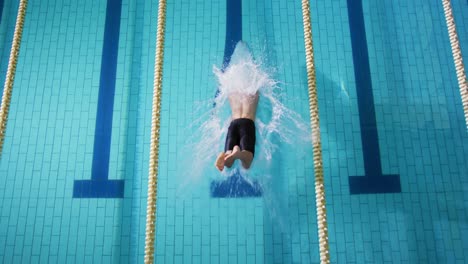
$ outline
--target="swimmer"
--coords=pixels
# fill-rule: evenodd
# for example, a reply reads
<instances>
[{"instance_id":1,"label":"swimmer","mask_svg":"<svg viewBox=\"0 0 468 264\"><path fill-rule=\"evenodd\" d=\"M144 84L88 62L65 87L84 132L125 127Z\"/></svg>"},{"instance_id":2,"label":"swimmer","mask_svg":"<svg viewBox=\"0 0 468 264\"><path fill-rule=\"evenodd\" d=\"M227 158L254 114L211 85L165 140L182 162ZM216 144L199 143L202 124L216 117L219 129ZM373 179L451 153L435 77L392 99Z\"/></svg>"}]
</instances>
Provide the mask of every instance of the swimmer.
<instances>
[{"instance_id":1,"label":"swimmer","mask_svg":"<svg viewBox=\"0 0 468 264\"><path fill-rule=\"evenodd\" d=\"M256 136L255 125L254 121L259 98L258 92L253 94L234 93L228 96L232 114L232 120L228 129L225 145L225 150L219 154L214 165L219 171L223 170L225 166L229 168L232 166L235 160L239 159L242 165L245 169L249 169L252 163L254 157Z\"/></svg>"}]
</instances>

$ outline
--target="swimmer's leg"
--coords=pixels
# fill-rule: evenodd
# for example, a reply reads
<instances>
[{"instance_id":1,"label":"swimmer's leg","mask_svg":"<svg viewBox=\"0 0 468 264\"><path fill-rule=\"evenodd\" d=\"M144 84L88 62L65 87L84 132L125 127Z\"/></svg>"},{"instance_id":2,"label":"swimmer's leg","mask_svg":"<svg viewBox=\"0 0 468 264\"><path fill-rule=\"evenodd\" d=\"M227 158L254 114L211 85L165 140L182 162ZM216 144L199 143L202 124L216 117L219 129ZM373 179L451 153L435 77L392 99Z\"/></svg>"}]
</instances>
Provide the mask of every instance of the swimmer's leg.
<instances>
[{"instance_id":1,"label":"swimmer's leg","mask_svg":"<svg viewBox=\"0 0 468 264\"><path fill-rule=\"evenodd\" d=\"M245 150L241 151L240 147L236 145L233 150L232 153L225 156L224 163L232 165L234 161L238 159L241 160L242 165L245 169L249 169L252 163L253 159L253 153L249 151Z\"/></svg>"},{"instance_id":2,"label":"swimmer's leg","mask_svg":"<svg viewBox=\"0 0 468 264\"><path fill-rule=\"evenodd\" d=\"M242 165L245 169L249 169L252 163L253 159L254 156L253 156L252 152L246 150L242 150L239 155L239 159L241 160L242 164Z\"/></svg>"},{"instance_id":3,"label":"swimmer's leg","mask_svg":"<svg viewBox=\"0 0 468 264\"><path fill-rule=\"evenodd\" d=\"M250 119L244 118L246 119L242 119L242 122L240 126L240 148L241 152L239 154L239 158L242 162L242 166L246 169L249 169L252 163L255 151L256 133L254 120Z\"/></svg>"}]
</instances>

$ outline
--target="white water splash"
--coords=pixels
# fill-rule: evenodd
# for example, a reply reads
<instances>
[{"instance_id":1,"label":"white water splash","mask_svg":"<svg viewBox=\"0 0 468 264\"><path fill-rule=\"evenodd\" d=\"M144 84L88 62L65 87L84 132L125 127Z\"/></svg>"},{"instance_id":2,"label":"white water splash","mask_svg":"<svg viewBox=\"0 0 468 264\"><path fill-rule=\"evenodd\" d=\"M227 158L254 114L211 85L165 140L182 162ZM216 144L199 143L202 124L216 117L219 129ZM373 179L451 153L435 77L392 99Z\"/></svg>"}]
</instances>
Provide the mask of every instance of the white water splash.
<instances>
[{"instance_id":1,"label":"white water splash","mask_svg":"<svg viewBox=\"0 0 468 264\"><path fill-rule=\"evenodd\" d=\"M228 177L232 174L233 169L226 169L220 174L213 165L218 154L224 150L225 136L231 120L228 99L229 95L233 93L252 95L258 92L260 97L255 123L257 131L255 155L251 170L244 170L237 161L233 167L239 169L245 178L248 173L250 177L257 177L255 171L262 171L263 177L274 158L274 152L284 144L296 144L300 146L309 143L311 139L309 125L294 111L286 107L282 102L282 92L278 82L272 78L272 70L266 69L260 60L254 59L245 43L239 42L236 47L229 65L224 71L214 66L213 71L218 81L219 94L215 99L198 104L201 110L196 111L196 118L191 126L190 131L194 131L188 141L187 148L191 153L192 161L185 167L190 169L189 173L182 173L178 175L185 175L178 192L200 181L206 175L213 179L218 179ZM214 107L210 111L205 110L214 103Z\"/></svg>"}]
</instances>

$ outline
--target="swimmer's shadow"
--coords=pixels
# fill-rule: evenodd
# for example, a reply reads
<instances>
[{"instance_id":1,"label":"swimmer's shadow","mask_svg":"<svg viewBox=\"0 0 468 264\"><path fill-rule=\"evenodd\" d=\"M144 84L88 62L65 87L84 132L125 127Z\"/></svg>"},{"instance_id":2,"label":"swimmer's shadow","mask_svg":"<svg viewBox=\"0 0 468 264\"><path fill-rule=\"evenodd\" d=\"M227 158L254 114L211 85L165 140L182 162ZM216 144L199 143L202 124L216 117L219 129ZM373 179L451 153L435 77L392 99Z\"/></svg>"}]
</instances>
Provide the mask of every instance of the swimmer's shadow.
<instances>
[{"instance_id":1,"label":"swimmer's shadow","mask_svg":"<svg viewBox=\"0 0 468 264\"><path fill-rule=\"evenodd\" d=\"M255 180L248 180L242 176L239 170L235 170L233 175L223 180L213 181L211 183L210 189L212 198L232 198L255 197L261 197L263 192L261 186L259 182Z\"/></svg>"}]
</instances>

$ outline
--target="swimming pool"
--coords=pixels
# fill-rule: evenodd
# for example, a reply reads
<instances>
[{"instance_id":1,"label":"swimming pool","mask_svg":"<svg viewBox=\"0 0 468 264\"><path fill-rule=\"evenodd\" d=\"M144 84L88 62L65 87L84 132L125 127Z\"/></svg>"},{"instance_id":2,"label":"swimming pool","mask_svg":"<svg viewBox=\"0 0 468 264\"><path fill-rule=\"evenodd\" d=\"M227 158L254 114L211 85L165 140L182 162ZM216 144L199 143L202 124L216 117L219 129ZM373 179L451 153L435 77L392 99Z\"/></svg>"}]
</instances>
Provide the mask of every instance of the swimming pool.
<instances>
[{"instance_id":1,"label":"swimming pool","mask_svg":"<svg viewBox=\"0 0 468 264\"><path fill-rule=\"evenodd\" d=\"M49 0L29 3L0 169L0 258L2 263L54 263L58 262L135 263L143 262L149 153L157 3L140 0L63 2ZM465 263L468 246L468 179L468 137L441 3L421 1L354 1L340 0L311 2L326 188L331 262L336 263ZM226 29L226 1L197 1L172 1L168 2L162 103L156 227L155 262L160 263L314 263L319 261L311 146L293 147L285 144L274 156L272 164L263 170L272 177L260 198L212 198L210 194L211 174L207 176L186 195L177 195L181 162L197 103L212 99L217 87L212 67L223 63ZM281 82L286 105L309 120L301 9L300 2L272 1L242 1L242 39L248 42L254 54L263 56L268 66L276 68L275 78ZM0 0L0 82L4 81L18 1ZM462 49L468 50L467 1L453 1L453 6ZM375 178L393 175L400 189L387 185L375 187L380 181Z\"/></svg>"}]
</instances>

